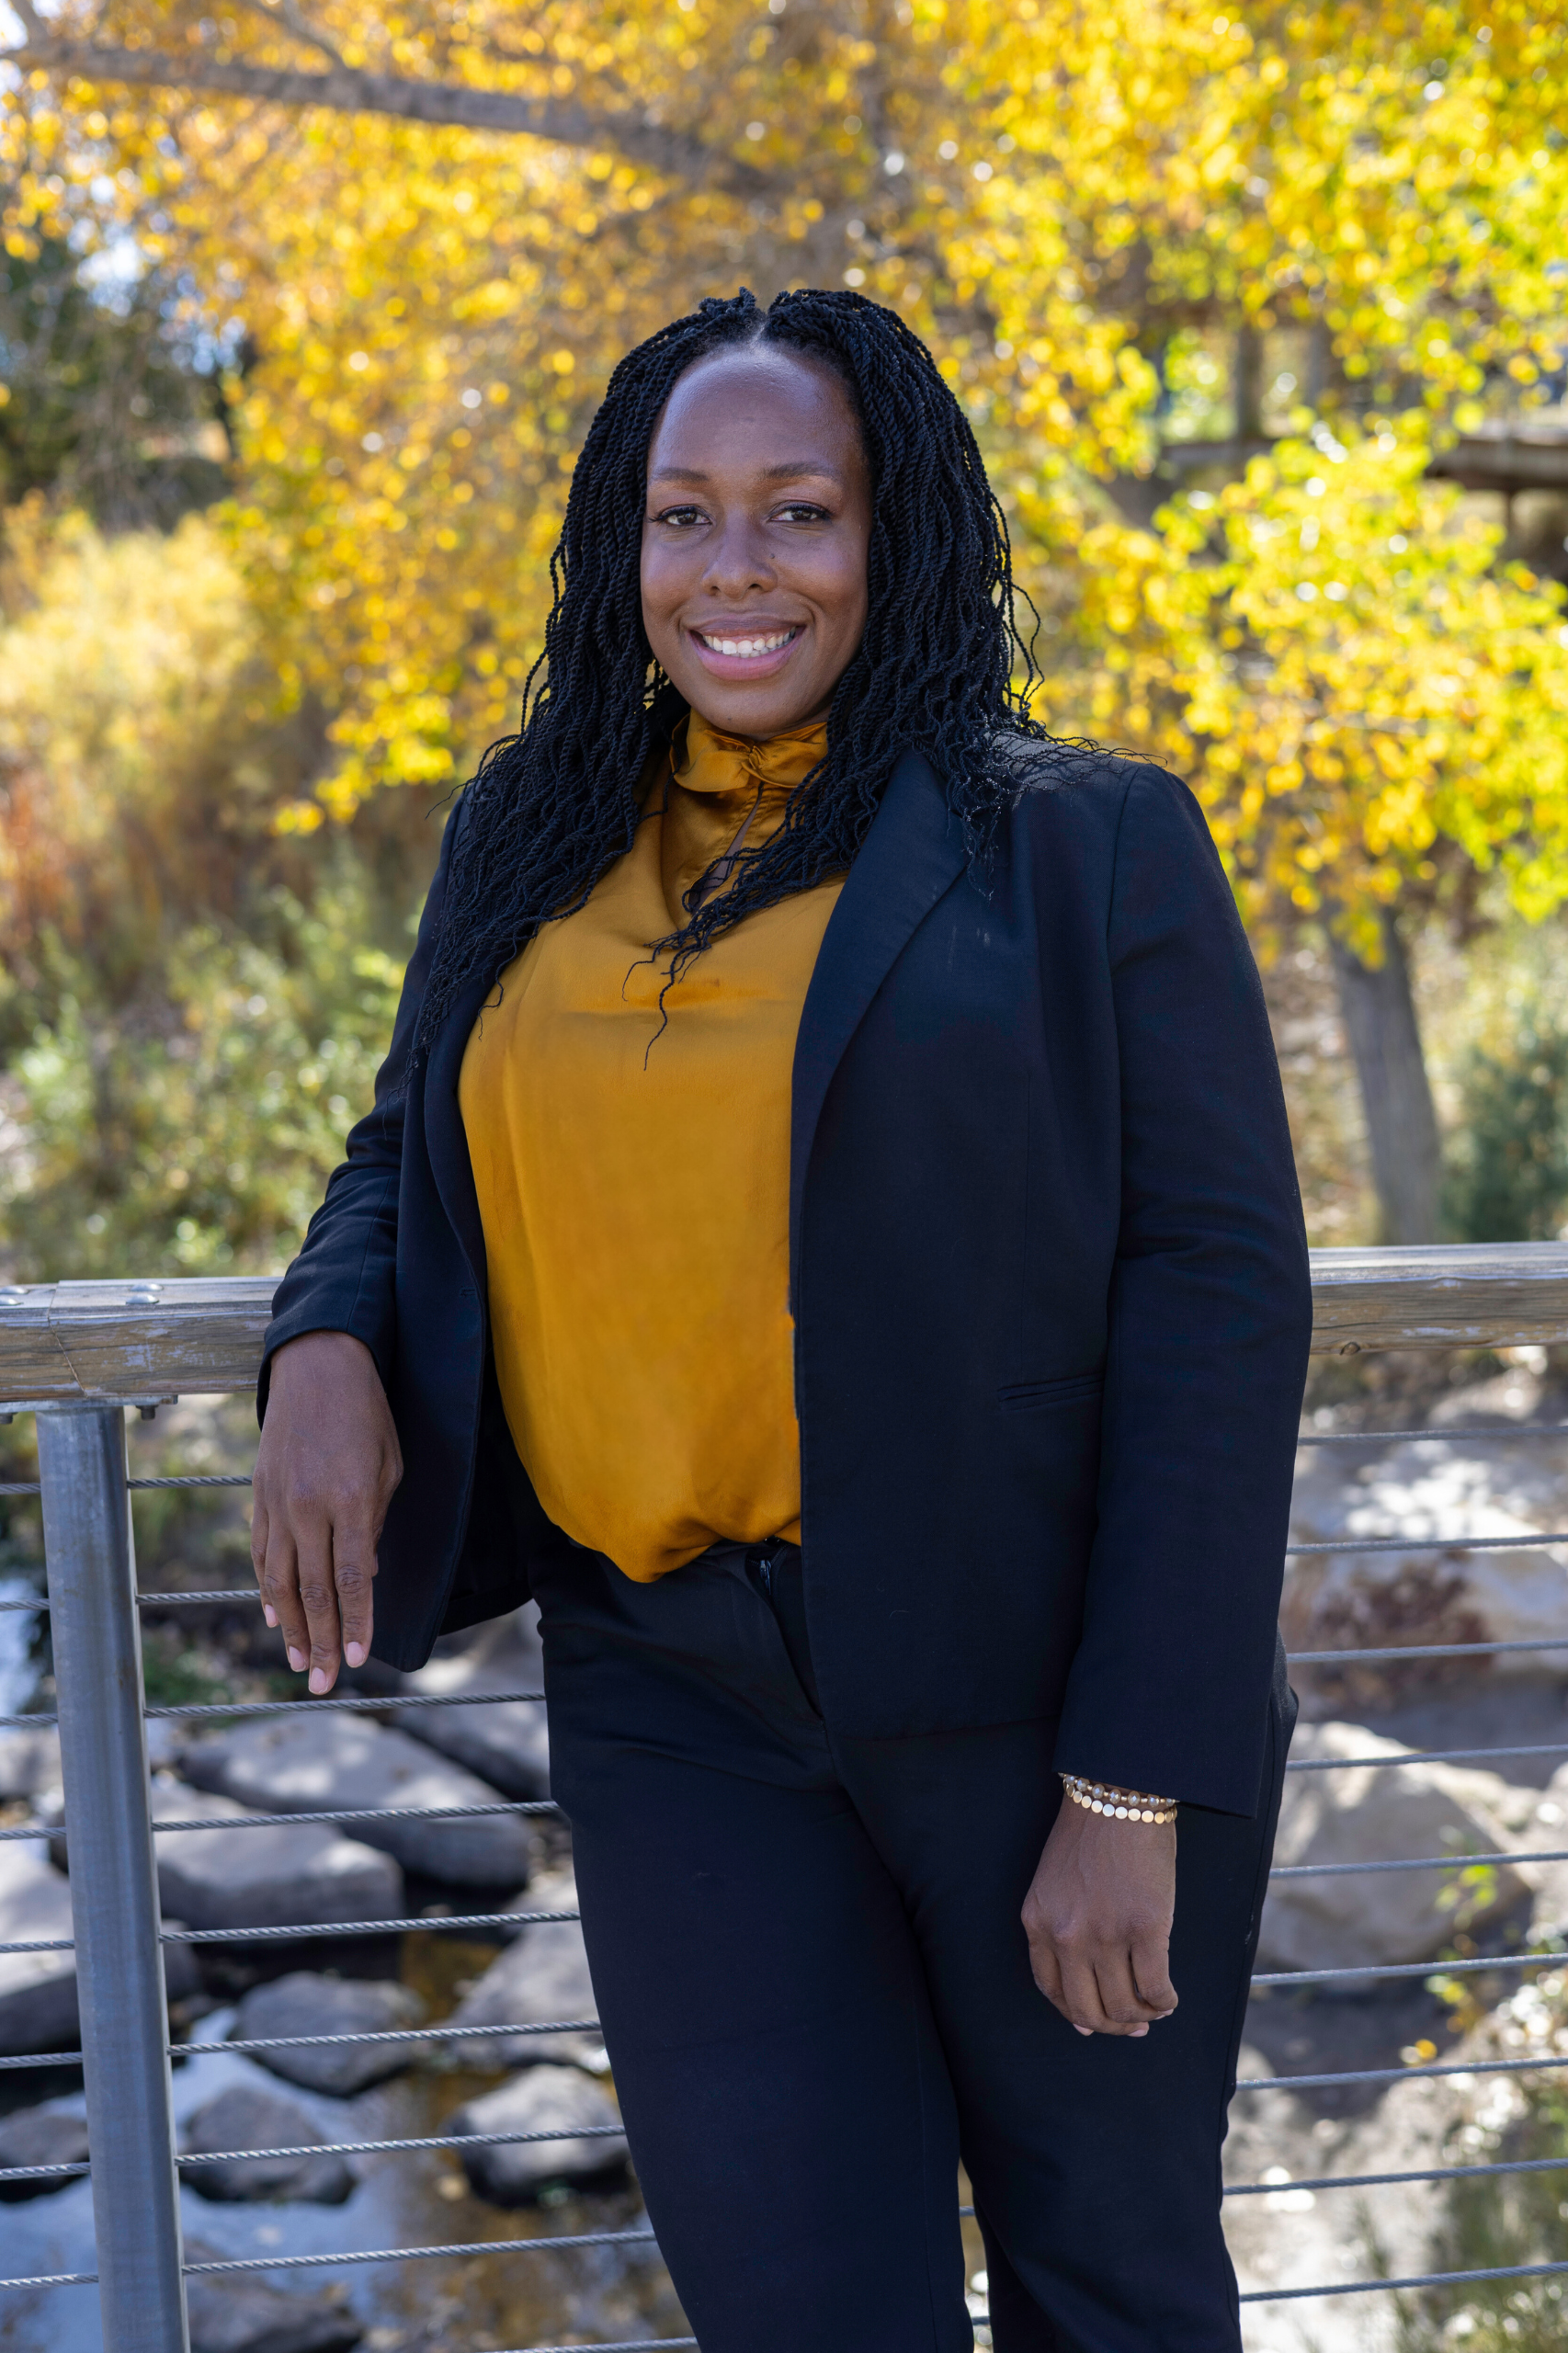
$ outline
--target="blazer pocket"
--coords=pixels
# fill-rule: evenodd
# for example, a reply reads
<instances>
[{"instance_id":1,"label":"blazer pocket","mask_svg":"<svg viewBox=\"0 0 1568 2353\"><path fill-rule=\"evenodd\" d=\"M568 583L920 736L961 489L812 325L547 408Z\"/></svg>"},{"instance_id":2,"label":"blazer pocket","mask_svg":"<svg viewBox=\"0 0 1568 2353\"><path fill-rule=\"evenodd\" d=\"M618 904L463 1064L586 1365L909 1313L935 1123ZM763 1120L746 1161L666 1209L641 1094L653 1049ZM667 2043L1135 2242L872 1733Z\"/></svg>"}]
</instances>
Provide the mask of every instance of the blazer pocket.
<instances>
[{"instance_id":1,"label":"blazer pocket","mask_svg":"<svg viewBox=\"0 0 1568 2353\"><path fill-rule=\"evenodd\" d=\"M1001 1388L998 1392L998 1405L1003 1412L1020 1413L1068 1404L1097 1395L1103 1387L1103 1373L1096 1371L1048 1381L1013 1384Z\"/></svg>"}]
</instances>

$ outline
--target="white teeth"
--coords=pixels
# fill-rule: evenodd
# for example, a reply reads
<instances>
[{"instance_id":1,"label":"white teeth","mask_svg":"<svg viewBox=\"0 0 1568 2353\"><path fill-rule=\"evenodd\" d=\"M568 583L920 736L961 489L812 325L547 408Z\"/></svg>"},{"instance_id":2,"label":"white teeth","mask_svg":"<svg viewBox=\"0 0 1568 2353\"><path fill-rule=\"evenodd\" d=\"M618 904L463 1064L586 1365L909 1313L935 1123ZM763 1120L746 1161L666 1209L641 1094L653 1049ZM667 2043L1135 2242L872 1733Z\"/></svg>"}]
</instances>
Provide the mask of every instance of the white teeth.
<instances>
[{"instance_id":1,"label":"white teeth","mask_svg":"<svg viewBox=\"0 0 1568 2353\"><path fill-rule=\"evenodd\" d=\"M794 633L790 630L767 636L742 639L730 639L703 634L702 641L710 650L731 658L756 658L779 649L789 642Z\"/></svg>"}]
</instances>

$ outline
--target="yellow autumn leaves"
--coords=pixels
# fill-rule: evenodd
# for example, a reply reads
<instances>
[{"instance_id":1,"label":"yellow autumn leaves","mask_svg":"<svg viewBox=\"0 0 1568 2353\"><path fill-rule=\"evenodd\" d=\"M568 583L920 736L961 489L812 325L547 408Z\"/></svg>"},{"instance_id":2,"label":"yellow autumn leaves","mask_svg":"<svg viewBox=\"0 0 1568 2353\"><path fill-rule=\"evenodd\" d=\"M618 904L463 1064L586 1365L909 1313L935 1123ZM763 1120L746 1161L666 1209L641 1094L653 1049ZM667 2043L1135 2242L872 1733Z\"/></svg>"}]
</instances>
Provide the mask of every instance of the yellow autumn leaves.
<instances>
[{"instance_id":1,"label":"yellow autumn leaves","mask_svg":"<svg viewBox=\"0 0 1568 2353\"><path fill-rule=\"evenodd\" d=\"M1425 438L1383 428L1342 440L1286 439L1221 490L1178 498L1153 534L1100 524L1072 551L1070 605L1047 690L1052 722L1148 752L1187 778L1199 793L1256 936L1292 914L1346 913L1356 935L1368 937L1369 910L1415 884L1431 896L1454 852L1481 871L1500 868L1515 903L1533 917L1550 911L1568 887L1568 631L1561 591L1497 561L1501 532L1450 487L1424 479Z\"/></svg>"},{"instance_id":2,"label":"yellow autumn leaves","mask_svg":"<svg viewBox=\"0 0 1568 2353\"><path fill-rule=\"evenodd\" d=\"M1568 892L1567 653L1556 586L1501 563L1497 511L1422 478L1433 447L1557 388L1563 359L1568 73L1564 0L1464 7L1402 0L1303 0L1235 9L1216 0L439 0L399 9L324 0L308 19L345 67L386 77L361 112L280 108L201 85L211 60L324 72L328 61L262 8L120 0L92 18L67 0L51 24L170 58L155 90L37 72L9 108L10 238L74 221L182 268L214 332L242 319L254 357L232 389L240 463L227 528L289 688L333 711L334 767L282 820L307 828L389 785L443 790L514 718L549 595L547 562L574 450L619 351L710 292L846 281L898 309L927 336L988 451L1044 629L1045 710L1053 725L1150 751L1193 779L1256 927L1329 908L1365 931L1372 906L1474 865L1500 868L1519 904L1539 915ZM1235 452L1138 529L1125 519L1169 429L1175 359L1197 339L1224 357L1240 328L1311 350L1303 407L1269 456ZM548 137L429 127L396 114L398 84L510 92L557 108Z\"/></svg>"}]
</instances>

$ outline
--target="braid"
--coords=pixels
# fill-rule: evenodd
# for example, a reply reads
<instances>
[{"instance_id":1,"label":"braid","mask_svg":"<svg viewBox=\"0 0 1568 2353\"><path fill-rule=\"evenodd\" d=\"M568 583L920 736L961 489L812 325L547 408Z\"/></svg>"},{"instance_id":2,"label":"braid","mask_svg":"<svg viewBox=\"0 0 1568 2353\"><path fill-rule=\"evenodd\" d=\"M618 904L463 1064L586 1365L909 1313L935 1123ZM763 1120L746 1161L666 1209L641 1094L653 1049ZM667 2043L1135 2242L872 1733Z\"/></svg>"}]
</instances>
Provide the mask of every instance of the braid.
<instances>
[{"instance_id":1,"label":"braid","mask_svg":"<svg viewBox=\"0 0 1568 2353\"><path fill-rule=\"evenodd\" d=\"M710 299L625 356L615 369L574 472L562 530L550 564L553 598L541 653L525 685L521 729L488 749L464 795L461 830L453 846L444 917L417 1030L416 1051L426 1050L457 994L481 970L493 980L542 922L580 909L608 866L631 847L640 817L636 789L655 739L659 697L674 694L653 660L641 618L640 563L647 452L675 381L698 359L717 348L756 343L792 347L832 369L848 392L863 435L872 488L866 631L832 698L824 758L792 794L777 834L739 858L730 888L695 908L667 942L673 972L744 916L846 870L867 835L894 765L912 747L931 760L962 824L971 862L984 864L1000 812L1017 795L1017 739L1051 740L1027 710L1037 668L1016 623L1008 533L968 420L922 341L892 312L854 292L786 291L765 313L745 290L731 300Z\"/></svg>"}]
</instances>

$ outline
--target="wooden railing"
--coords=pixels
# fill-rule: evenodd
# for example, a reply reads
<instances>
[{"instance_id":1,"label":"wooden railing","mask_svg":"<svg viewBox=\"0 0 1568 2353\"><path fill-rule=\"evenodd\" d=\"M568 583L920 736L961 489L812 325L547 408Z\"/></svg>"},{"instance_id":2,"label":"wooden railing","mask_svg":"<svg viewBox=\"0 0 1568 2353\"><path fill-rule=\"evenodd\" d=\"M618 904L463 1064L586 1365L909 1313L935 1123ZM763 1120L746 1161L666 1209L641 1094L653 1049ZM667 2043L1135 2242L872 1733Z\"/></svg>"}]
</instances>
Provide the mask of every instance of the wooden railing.
<instances>
[{"instance_id":1,"label":"wooden railing","mask_svg":"<svg viewBox=\"0 0 1568 2353\"><path fill-rule=\"evenodd\" d=\"M255 1383L276 1278L244 1276L141 1281L71 1281L0 1289L0 1407L88 1401L154 1402L178 1393L241 1392ZM1396 1249L1334 1249L1313 1252L1314 1352L1347 1354L1400 1348L1499 1347L1568 1341L1568 1245L1552 1243Z\"/></svg>"}]
</instances>

